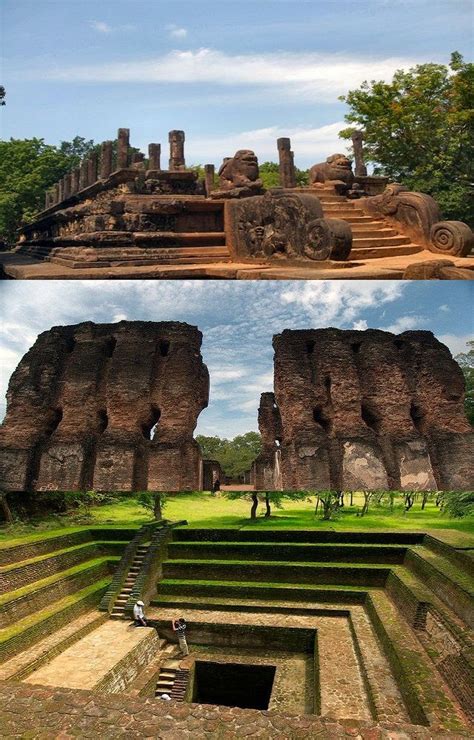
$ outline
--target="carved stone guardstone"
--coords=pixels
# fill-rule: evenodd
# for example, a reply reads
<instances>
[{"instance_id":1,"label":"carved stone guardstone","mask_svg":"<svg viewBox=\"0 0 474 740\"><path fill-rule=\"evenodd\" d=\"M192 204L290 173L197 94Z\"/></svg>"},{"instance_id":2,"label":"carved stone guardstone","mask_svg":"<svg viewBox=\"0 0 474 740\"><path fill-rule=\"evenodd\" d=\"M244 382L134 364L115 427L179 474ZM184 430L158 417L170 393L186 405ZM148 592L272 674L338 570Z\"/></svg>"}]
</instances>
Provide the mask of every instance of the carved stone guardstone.
<instances>
[{"instance_id":1,"label":"carved stone guardstone","mask_svg":"<svg viewBox=\"0 0 474 740\"><path fill-rule=\"evenodd\" d=\"M287 331L274 337L274 393L262 394L259 416L259 426L262 437L262 450L254 465L253 474L258 489L409 490L472 490L474 483L474 435L464 413L465 386L462 372L447 348L428 331L408 331L398 335L376 330L359 331L330 329Z\"/></svg>"},{"instance_id":2,"label":"carved stone guardstone","mask_svg":"<svg viewBox=\"0 0 474 740\"><path fill-rule=\"evenodd\" d=\"M368 214L374 216L383 216L403 225L405 229L411 233L415 239L421 240L429 250L436 253L459 257L466 256L474 249L474 234L467 224L457 221L440 221L440 212L436 201L429 195L422 193L409 191L406 187L396 183L387 186L382 194L366 198L360 199L358 205Z\"/></svg>"},{"instance_id":3,"label":"carved stone guardstone","mask_svg":"<svg viewBox=\"0 0 474 740\"><path fill-rule=\"evenodd\" d=\"M298 262L333 260L337 261L346 260L351 250L352 238L350 226L344 221L336 219L324 219L320 201L313 195L276 189L269 191L264 195L237 200L228 200L225 205L225 218L227 241L232 258L237 261L274 261L283 259Z\"/></svg>"},{"instance_id":4,"label":"carved stone guardstone","mask_svg":"<svg viewBox=\"0 0 474 740\"><path fill-rule=\"evenodd\" d=\"M198 490L201 484L201 455L193 434L199 414L208 404L209 376L200 353L202 336L196 327L177 322L122 322L115 324L96 324L89 322L72 326L55 327L41 334L12 375L8 388L6 418L0 430L0 487L4 490L106 490L125 491L148 490Z\"/></svg>"}]
</instances>

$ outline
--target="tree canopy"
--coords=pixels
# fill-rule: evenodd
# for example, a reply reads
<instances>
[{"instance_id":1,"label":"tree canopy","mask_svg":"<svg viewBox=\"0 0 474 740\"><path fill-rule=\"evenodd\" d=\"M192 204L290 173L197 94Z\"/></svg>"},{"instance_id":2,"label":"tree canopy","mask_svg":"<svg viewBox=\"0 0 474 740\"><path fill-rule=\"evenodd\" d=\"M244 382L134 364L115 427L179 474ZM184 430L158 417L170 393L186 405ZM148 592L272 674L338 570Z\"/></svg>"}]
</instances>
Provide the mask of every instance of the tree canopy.
<instances>
[{"instance_id":1,"label":"tree canopy","mask_svg":"<svg viewBox=\"0 0 474 740\"><path fill-rule=\"evenodd\" d=\"M36 138L23 140L15 139L0 142L0 238L14 243L16 230L23 224L33 220L35 214L43 208L45 191L71 169L77 165L82 157L93 148L93 141L87 141L81 137L75 137L72 142L61 142L59 147L47 144L44 140Z\"/></svg>"},{"instance_id":2,"label":"tree canopy","mask_svg":"<svg viewBox=\"0 0 474 740\"><path fill-rule=\"evenodd\" d=\"M230 478L235 479L250 469L252 463L261 451L261 436L256 432L247 432L246 434L237 436L233 440L222 439L217 436L208 436L198 435L196 439L201 449L202 454L205 459L211 459L219 462L225 474Z\"/></svg>"},{"instance_id":3,"label":"tree canopy","mask_svg":"<svg viewBox=\"0 0 474 740\"><path fill-rule=\"evenodd\" d=\"M280 185L279 167L278 163L272 162L264 162L259 167L259 175L265 188L279 187ZM296 180L297 186L304 186L308 184L309 170L301 170L295 167Z\"/></svg>"},{"instance_id":4,"label":"tree canopy","mask_svg":"<svg viewBox=\"0 0 474 740\"><path fill-rule=\"evenodd\" d=\"M374 173L388 176L414 190L430 194L437 200L445 219L463 220L472 225L474 221L473 187L474 173L474 64L465 62L459 52L453 52L449 65L429 63L396 72L391 82L378 81L364 82L359 89L350 91L340 98L349 105L349 112L344 118L351 126L340 133L343 138L350 138L353 129L363 129L365 133L365 150L368 161L375 163Z\"/></svg>"}]
</instances>

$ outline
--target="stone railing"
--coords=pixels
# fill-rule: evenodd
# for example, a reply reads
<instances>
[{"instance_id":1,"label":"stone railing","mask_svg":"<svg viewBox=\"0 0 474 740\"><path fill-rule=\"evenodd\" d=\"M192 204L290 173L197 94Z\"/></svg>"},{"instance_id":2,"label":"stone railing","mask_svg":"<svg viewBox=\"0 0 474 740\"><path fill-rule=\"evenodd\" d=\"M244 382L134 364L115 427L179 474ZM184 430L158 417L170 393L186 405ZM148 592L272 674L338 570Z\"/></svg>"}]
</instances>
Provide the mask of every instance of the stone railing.
<instances>
[{"instance_id":1,"label":"stone railing","mask_svg":"<svg viewBox=\"0 0 474 740\"><path fill-rule=\"evenodd\" d=\"M395 183L387 186L382 194L366 198L361 198L358 202L358 206L371 216L381 216L402 225L403 229L414 239L420 241L428 250L440 254L457 257L467 256L474 248L474 234L468 225L460 221L441 221L439 208L435 200L427 194L410 191L402 185Z\"/></svg>"},{"instance_id":2,"label":"stone railing","mask_svg":"<svg viewBox=\"0 0 474 740\"><path fill-rule=\"evenodd\" d=\"M156 521L149 524L144 525L139 529L134 537L127 545L112 580L98 606L99 610L111 612L114 603L122 588L129 571L137 550L140 545L148 539L153 536L153 531L164 524L160 521Z\"/></svg>"},{"instance_id":3,"label":"stone railing","mask_svg":"<svg viewBox=\"0 0 474 740\"><path fill-rule=\"evenodd\" d=\"M156 587L156 581L161 578L162 563L167 556L167 547L172 535L172 529L176 527L186 525L187 521L183 520L178 522L168 523L163 523L155 529L152 535L150 545L145 555L130 595L125 605L124 614L131 617L134 604L140 599L147 603L152 593Z\"/></svg>"}]
</instances>

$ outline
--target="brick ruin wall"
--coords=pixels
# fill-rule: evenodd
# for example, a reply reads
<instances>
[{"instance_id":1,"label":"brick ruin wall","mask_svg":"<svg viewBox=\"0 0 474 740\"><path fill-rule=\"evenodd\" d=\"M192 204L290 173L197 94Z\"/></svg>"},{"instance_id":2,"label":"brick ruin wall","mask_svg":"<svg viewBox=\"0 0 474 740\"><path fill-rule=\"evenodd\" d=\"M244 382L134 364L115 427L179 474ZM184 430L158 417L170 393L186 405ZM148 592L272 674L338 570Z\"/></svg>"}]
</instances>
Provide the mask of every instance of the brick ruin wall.
<instances>
[{"instance_id":1,"label":"brick ruin wall","mask_svg":"<svg viewBox=\"0 0 474 740\"><path fill-rule=\"evenodd\" d=\"M195 490L201 487L201 455L193 435L199 413L208 404L209 376L200 353L202 336L196 327L177 322L122 322L115 324L96 324L89 322L73 326L55 327L41 334L12 375L7 392L7 413L0 432L1 466L1 485L4 490Z\"/></svg>"},{"instance_id":2,"label":"brick ruin wall","mask_svg":"<svg viewBox=\"0 0 474 740\"><path fill-rule=\"evenodd\" d=\"M378 330L357 331L330 329L314 330L286 330L275 338L274 393L263 393L258 418L264 448L254 467L255 484L258 489L413 490L461 490L474 488L473 434L464 412L465 387L462 372L447 348L428 331L408 331L398 336Z\"/></svg>"}]
</instances>

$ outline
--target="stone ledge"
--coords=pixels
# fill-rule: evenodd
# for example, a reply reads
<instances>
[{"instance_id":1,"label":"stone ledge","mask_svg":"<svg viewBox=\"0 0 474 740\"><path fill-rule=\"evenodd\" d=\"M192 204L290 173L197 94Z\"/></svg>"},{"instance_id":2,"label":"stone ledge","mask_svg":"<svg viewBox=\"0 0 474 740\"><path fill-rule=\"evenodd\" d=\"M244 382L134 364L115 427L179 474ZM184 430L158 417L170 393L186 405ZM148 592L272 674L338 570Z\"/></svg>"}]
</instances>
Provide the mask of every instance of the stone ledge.
<instances>
[{"instance_id":1,"label":"stone ledge","mask_svg":"<svg viewBox=\"0 0 474 740\"><path fill-rule=\"evenodd\" d=\"M265 738L274 737L302 738L313 737L328 738L355 737L361 740L389 740L395 738L411 738L417 740L449 738L455 740L472 736L469 731L444 732L438 733L425 727L408 724L380 723L369 721L323 719L310 715L295 715L276 712L160 701L127 697L123 694L102 696L83 690L58 690L31 685L0 682L0 702L3 718L3 732L5 737L51 738L98 737L119 737L136 738L151 737L168 739L187 738L240 738L248 736Z\"/></svg>"}]
</instances>

